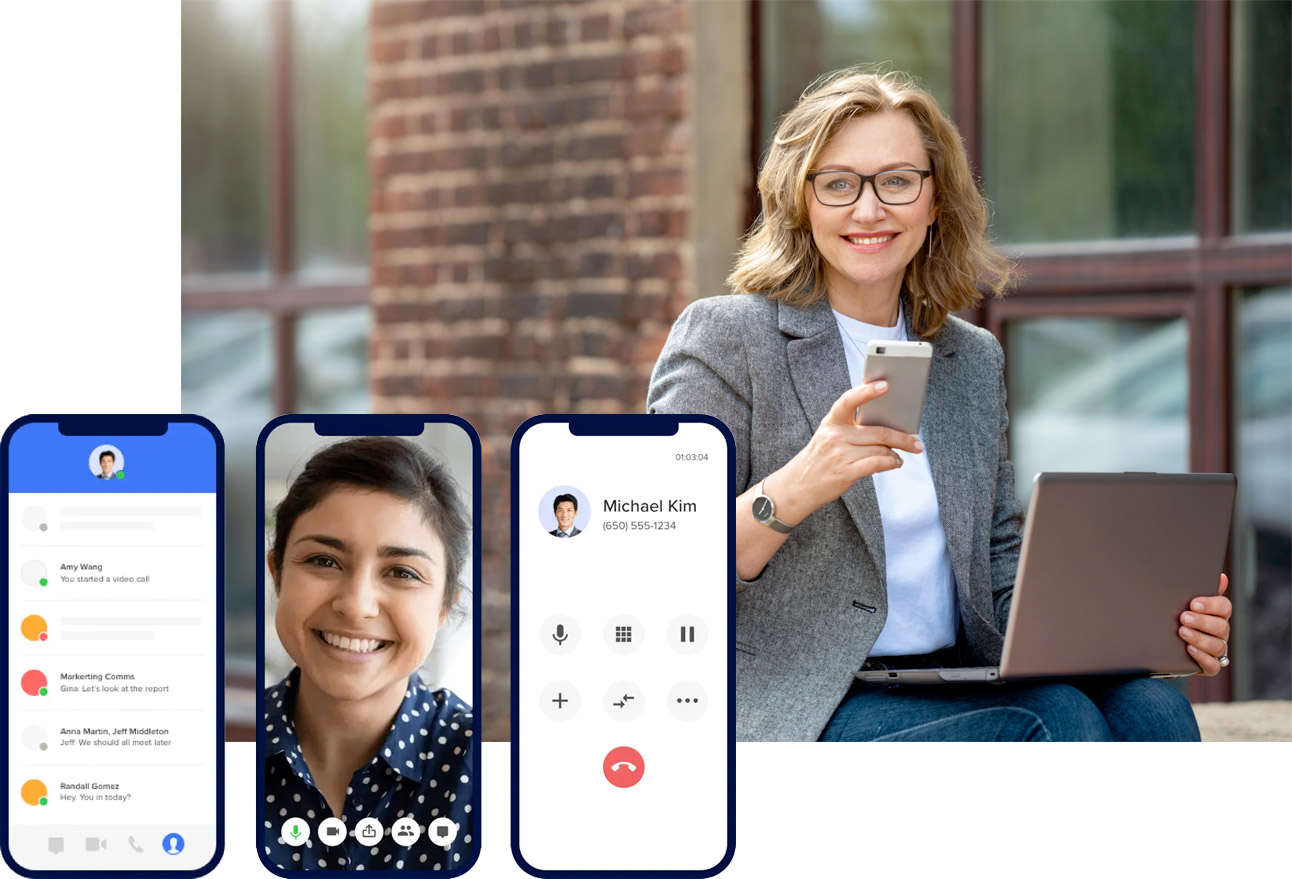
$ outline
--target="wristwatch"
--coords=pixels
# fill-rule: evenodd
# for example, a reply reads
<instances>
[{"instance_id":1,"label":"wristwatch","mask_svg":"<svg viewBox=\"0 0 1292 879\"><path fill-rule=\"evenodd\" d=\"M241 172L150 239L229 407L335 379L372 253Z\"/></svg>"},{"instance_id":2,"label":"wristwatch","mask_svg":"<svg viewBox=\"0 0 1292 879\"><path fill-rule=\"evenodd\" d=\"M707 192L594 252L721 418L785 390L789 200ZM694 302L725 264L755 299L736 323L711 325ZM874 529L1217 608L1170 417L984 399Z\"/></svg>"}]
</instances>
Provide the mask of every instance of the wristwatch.
<instances>
[{"instance_id":1,"label":"wristwatch","mask_svg":"<svg viewBox=\"0 0 1292 879\"><path fill-rule=\"evenodd\" d=\"M780 533L787 534L791 532L793 527L775 517L775 508L773 500L764 493L765 478L757 487L757 494L753 502L752 508L754 517L759 523L767 526Z\"/></svg>"}]
</instances>

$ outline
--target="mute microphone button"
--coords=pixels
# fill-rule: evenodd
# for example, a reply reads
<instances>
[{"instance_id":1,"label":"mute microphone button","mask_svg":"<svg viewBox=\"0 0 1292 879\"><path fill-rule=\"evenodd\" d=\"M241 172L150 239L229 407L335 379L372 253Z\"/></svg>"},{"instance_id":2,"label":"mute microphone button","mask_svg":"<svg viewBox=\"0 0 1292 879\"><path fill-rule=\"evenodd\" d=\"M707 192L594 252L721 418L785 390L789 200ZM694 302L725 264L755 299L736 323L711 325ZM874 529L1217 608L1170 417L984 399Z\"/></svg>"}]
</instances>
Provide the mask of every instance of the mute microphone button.
<instances>
[{"instance_id":1,"label":"mute microphone button","mask_svg":"<svg viewBox=\"0 0 1292 879\"><path fill-rule=\"evenodd\" d=\"M580 638L580 629L576 621L568 615L562 614L557 614L548 618L543 624L539 633L540 640L546 650L555 655L564 655L572 653L577 648Z\"/></svg>"}]
</instances>

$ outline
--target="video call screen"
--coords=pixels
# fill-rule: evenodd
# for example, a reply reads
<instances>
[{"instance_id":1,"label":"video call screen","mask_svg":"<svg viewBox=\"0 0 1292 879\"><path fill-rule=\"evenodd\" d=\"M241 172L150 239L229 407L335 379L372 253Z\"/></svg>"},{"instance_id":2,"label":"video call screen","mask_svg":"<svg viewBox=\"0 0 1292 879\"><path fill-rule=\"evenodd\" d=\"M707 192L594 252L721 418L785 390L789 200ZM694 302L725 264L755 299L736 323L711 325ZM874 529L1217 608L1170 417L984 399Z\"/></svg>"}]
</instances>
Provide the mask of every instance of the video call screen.
<instances>
[{"instance_id":1,"label":"video call screen","mask_svg":"<svg viewBox=\"0 0 1292 879\"><path fill-rule=\"evenodd\" d=\"M263 864L280 870L421 871L461 872L473 863L478 846L478 722L472 699L476 690L474 554L476 440L456 419L412 423L412 435L322 435L312 421L292 415L267 427L261 438L264 570L261 728L258 732L258 853ZM380 429L384 422L352 417L347 427Z\"/></svg>"},{"instance_id":2,"label":"video call screen","mask_svg":"<svg viewBox=\"0 0 1292 879\"><path fill-rule=\"evenodd\" d=\"M18 865L30 870L136 871L195 870L207 864L216 853L218 713L218 602L217 443L205 426L184 422L169 423L161 435L64 436L56 422L20 426L9 441L8 468L7 764L8 850Z\"/></svg>"}]
</instances>

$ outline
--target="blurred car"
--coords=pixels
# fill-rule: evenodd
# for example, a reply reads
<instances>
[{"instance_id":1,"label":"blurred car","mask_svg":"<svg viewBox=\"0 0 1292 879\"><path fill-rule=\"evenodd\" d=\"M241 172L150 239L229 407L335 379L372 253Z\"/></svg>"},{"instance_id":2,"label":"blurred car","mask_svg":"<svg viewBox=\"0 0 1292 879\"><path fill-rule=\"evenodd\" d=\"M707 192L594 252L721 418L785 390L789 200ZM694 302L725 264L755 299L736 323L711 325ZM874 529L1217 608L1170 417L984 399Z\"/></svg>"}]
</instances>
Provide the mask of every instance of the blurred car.
<instances>
[{"instance_id":1,"label":"blurred car","mask_svg":"<svg viewBox=\"0 0 1292 879\"><path fill-rule=\"evenodd\" d=\"M1031 405L1011 411L1010 452L1015 463L1017 494L1025 502L1030 498L1032 478L1040 471L1126 471L1187 472L1189 468L1189 399L1186 321L1174 320L1045 387ZM1284 536L1292 534L1292 290L1272 289L1247 298L1239 309L1235 359L1240 366L1236 375L1234 461L1239 478L1239 515L1260 530ZM1053 342L1071 344L1071 337ZM1053 322L1056 331L1064 325Z\"/></svg>"}]
</instances>

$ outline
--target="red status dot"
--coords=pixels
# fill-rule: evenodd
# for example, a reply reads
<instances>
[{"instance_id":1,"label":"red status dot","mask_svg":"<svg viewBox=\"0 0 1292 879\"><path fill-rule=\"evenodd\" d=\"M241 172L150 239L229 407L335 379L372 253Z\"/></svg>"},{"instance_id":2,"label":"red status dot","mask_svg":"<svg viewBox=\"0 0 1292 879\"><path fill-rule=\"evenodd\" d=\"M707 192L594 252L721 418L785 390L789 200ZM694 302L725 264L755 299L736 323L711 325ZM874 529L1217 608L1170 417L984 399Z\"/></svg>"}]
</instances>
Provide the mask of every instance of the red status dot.
<instances>
[{"instance_id":1,"label":"red status dot","mask_svg":"<svg viewBox=\"0 0 1292 879\"><path fill-rule=\"evenodd\" d=\"M39 640L44 641L48 640L48 634L44 632L43 632L39 634Z\"/></svg>"}]
</instances>

